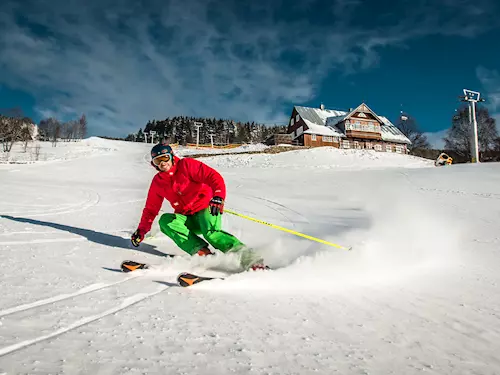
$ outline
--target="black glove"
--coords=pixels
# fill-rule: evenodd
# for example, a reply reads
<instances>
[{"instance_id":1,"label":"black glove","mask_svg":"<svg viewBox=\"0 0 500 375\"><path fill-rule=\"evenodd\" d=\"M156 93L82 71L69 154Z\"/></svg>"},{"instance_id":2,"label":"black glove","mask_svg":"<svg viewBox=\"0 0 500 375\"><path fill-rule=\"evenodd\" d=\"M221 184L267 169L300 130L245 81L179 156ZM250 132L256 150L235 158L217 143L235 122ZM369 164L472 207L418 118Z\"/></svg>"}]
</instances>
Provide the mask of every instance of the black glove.
<instances>
[{"instance_id":1,"label":"black glove","mask_svg":"<svg viewBox=\"0 0 500 375\"><path fill-rule=\"evenodd\" d=\"M223 214L224 203L224 199L218 196L214 196L209 203L209 206L211 215L216 216L220 214Z\"/></svg>"},{"instance_id":2,"label":"black glove","mask_svg":"<svg viewBox=\"0 0 500 375\"><path fill-rule=\"evenodd\" d=\"M142 242L144 238L144 236L138 229L132 234L131 238L131 242L133 246L138 247L141 241Z\"/></svg>"}]
</instances>

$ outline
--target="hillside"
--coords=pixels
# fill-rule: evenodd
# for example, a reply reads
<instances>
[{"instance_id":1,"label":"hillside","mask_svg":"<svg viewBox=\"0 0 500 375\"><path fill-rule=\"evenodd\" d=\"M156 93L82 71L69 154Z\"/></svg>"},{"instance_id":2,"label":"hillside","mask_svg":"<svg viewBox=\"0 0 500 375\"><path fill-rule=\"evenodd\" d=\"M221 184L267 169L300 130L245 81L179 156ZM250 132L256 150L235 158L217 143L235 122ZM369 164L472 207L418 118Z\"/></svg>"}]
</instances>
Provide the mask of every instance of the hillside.
<instances>
[{"instance_id":1,"label":"hillside","mask_svg":"<svg viewBox=\"0 0 500 375\"><path fill-rule=\"evenodd\" d=\"M0 374L142 374L146 373L237 374L419 374L494 374L500 372L498 356L500 302L497 290L500 280L499 228L500 192L500 164L494 163L436 168L431 161L403 155L322 148L270 154L223 155L199 158L223 173L228 191L226 207L244 214L354 249L349 253L224 213L223 227L259 251L276 271L237 274L185 290L173 284L179 271L201 271L209 260L182 258L168 261L162 253L180 253L155 225L148 239L136 250L128 239L137 226L154 169L149 165L149 145L93 138L60 146L47 161L29 164L0 164L0 251L2 255L0 318ZM143 260L157 265L153 272L125 274L116 271L123 259ZM178 148L179 155L194 155L195 150ZM172 212L166 202L162 211ZM223 261L230 266L233 260L229 257ZM213 270L206 275L225 273Z\"/></svg>"}]
</instances>

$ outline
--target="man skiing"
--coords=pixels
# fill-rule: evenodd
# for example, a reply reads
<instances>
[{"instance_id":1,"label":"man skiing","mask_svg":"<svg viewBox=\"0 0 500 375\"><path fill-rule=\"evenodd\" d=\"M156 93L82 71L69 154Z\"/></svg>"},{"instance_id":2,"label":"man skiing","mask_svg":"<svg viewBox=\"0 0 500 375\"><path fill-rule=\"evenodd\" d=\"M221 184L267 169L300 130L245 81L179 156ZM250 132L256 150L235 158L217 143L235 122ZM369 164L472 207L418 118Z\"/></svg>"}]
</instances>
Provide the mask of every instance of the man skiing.
<instances>
[{"instance_id":1,"label":"man skiing","mask_svg":"<svg viewBox=\"0 0 500 375\"><path fill-rule=\"evenodd\" d=\"M150 231L153 222L158 214L164 199L168 199L175 213L164 213L159 220L159 224L161 231L174 241L177 246L190 255L206 256L215 254L207 247L210 245L224 253L234 252L239 254L241 267L245 270L251 270L265 269L262 258L252 250L248 248L237 238L231 234L221 229L222 219L226 189L224 179L216 170L193 158L180 158L174 155L171 146L159 143L151 149L151 165L158 170L151 183L146 202L138 228L131 236L131 242L136 247L143 241L145 234Z\"/></svg>"}]
</instances>

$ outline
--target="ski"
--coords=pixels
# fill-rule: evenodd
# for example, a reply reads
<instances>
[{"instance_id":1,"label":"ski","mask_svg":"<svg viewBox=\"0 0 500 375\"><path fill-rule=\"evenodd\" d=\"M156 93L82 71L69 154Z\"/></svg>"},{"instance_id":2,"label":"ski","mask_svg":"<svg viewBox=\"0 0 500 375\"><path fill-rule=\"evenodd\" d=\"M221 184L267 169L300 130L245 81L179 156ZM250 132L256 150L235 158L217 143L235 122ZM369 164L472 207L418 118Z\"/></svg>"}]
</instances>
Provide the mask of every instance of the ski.
<instances>
[{"instance_id":1,"label":"ski","mask_svg":"<svg viewBox=\"0 0 500 375\"><path fill-rule=\"evenodd\" d=\"M126 273L134 271L140 269L147 269L151 266L147 265L149 264L137 262L129 260L126 260L122 262L120 267L122 271Z\"/></svg>"},{"instance_id":2,"label":"ski","mask_svg":"<svg viewBox=\"0 0 500 375\"><path fill-rule=\"evenodd\" d=\"M123 272L128 273L126 272L131 272L140 269L147 269L152 268L152 265L145 263L138 262L130 260L126 260L122 262L120 267ZM172 258L176 257L176 255L170 254L165 254L165 257Z\"/></svg>"},{"instance_id":3,"label":"ski","mask_svg":"<svg viewBox=\"0 0 500 375\"><path fill-rule=\"evenodd\" d=\"M187 272L182 272L177 278L177 283L182 287L188 287L199 283L204 281L215 280L226 280L222 277L206 277ZM252 270L244 271L243 272L271 271L271 267L265 266L264 267ZM242 272L235 272L231 274L238 274Z\"/></svg>"},{"instance_id":4,"label":"ski","mask_svg":"<svg viewBox=\"0 0 500 375\"><path fill-rule=\"evenodd\" d=\"M188 287L199 283L204 281L213 280L224 280L224 278L216 277L205 277L197 275L190 273L184 272L180 274L179 274L177 278L177 282L179 286L184 287Z\"/></svg>"}]
</instances>

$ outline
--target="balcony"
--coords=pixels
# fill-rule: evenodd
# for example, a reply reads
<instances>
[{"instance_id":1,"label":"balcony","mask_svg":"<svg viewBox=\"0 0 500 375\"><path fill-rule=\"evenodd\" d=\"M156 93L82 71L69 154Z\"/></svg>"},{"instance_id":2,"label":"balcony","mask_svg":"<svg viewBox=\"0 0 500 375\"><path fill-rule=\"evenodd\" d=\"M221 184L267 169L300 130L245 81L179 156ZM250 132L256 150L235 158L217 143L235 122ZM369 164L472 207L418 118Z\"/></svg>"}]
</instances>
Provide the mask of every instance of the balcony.
<instances>
[{"instance_id":1,"label":"balcony","mask_svg":"<svg viewBox=\"0 0 500 375\"><path fill-rule=\"evenodd\" d=\"M345 133L347 137L369 139L380 140L382 139L381 130L381 126L378 124L369 124L349 123L345 123Z\"/></svg>"}]
</instances>

